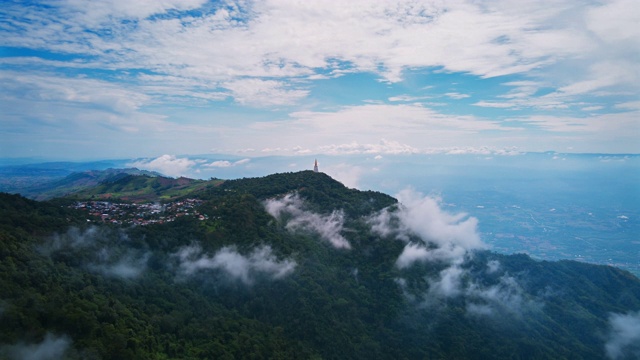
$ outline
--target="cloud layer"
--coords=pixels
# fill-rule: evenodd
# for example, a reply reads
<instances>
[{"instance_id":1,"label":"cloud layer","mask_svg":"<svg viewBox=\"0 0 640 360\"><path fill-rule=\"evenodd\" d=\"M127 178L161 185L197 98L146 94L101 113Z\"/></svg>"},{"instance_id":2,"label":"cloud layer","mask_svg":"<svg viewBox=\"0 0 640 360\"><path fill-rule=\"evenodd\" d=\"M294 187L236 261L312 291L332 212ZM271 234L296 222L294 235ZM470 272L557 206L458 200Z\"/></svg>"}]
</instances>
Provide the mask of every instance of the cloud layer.
<instances>
[{"instance_id":1,"label":"cloud layer","mask_svg":"<svg viewBox=\"0 0 640 360\"><path fill-rule=\"evenodd\" d=\"M409 189L398 194L399 204L397 208L385 209L369 219L373 231L383 237L391 237L407 243L394 264L402 271L419 264L428 264L428 268L438 269L437 273L428 275L424 278L428 286L421 294L412 294L407 291L407 279L400 277L398 283L408 296L424 306L436 306L451 298L464 298L467 314L471 316L507 316L519 318L523 313L540 310L542 303L528 295L518 282L517 278L503 271L498 260L489 261L484 269L477 273L471 273L466 265L472 258L474 251L488 248L481 240L477 230L478 220L463 213L453 214L443 211L441 199L426 196ZM478 276L492 278L489 282L479 279Z\"/></svg>"},{"instance_id":2,"label":"cloud layer","mask_svg":"<svg viewBox=\"0 0 640 360\"><path fill-rule=\"evenodd\" d=\"M640 358L640 312L626 314L612 313L609 317L609 331L605 345L606 355L612 359L625 359Z\"/></svg>"},{"instance_id":3,"label":"cloud layer","mask_svg":"<svg viewBox=\"0 0 640 360\"><path fill-rule=\"evenodd\" d=\"M101 54L95 61L116 68L141 67L184 79L223 80L222 86L241 103L257 97L268 103L281 103L283 98L305 96L301 89L287 95L275 81L235 77L255 77L334 76L344 71L374 71L388 81L400 81L404 70L411 68L441 66L448 71L459 71L487 77L526 72L548 64L589 54L597 55L604 61L637 51L639 33L634 25L639 18L631 0L622 0L588 6L577 4L558 4L547 1L516 6L502 0L483 5L465 1L448 2L407 0L396 2L359 0L337 6L327 2L297 3L288 1L230 2L212 5L202 1L129 4L121 1L106 1L99 6L89 6L81 1L62 1L49 8L34 6L25 9L13 4L5 10L15 18L4 30L4 45L25 46L75 54ZM576 83L573 87L581 89L606 85L607 81L596 79ZM260 96L261 89L275 89L280 96ZM569 14L575 20L572 27L562 21ZM66 25L66 32L57 32L57 27ZM201 16L186 11L200 9ZM28 18L38 18L40 22L27 22Z\"/></svg>"},{"instance_id":4,"label":"cloud layer","mask_svg":"<svg viewBox=\"0 0 640 360\"><path fill-rule=\"evenodd\" d=\"M135 167L146 170L155 171L159 172L164 175L174 177L184 176L186 174L196 165L196 162L187 158L179 158L173 155L168 155L166 154L154 159L147 159L135 161L128 164L128 166Z\"/></svg>"},{"instance_id":5,"label":"cloud layer","mask_svg":"<svg viewBox=\"0 0 640 360\"><path fill-rule=\"evenodd\" d=\"M456 264L460 263L469 251L487 247L480 239L477 229L477 219L463 214L451 214L441 210L440 199L425 196L409 189L401 192L397 195L400 205L396 211L385 210L370 219L373 231L383 236L393 236L408 243L395 264L401 269L406 268L417 262L432 261L441 261Z\"/></svg>"},{"instance_id":6,"label":"cloud layer","mask_svg":"<svg viewBox=\"0 0 640 360\"><path fill-rule=\"evenodd\" d=\"M264 246L254 249L250 254L244 255L240 253L233 247L225 247L216 252L213 256L205 254L199 245L191 245L180 249L174 256L179 260L179 270L182 275L189 276L201 271L210 270L219 270L234 280L237 280L249 285L255 282L257 276L266 276L272 279L279 279L292 273L297 265L295 261L290 259L278 260L273 253L270 246Z\"/></svg>"},{"instance_id":7,"label":"cloud layer","mask_svg":"<svg viewBox=\"0 0 640 360\"><path fill-rule=\"evenodd\" d=\"M52 360L62 359L70 348L72 341L68 336L57 336L51 333L47 333L42 341L38 343L19 343L11 345L6 345L0 346L0 353L11 359Z\"/></svg>"},{"instance_id":8,"label":"cloud layer","mask_svg":"<svg viewBox=\"0 0 640 360\"><path fill-rule=\"evenodd\" d=\"M315 232L320 238L330 243L333 247L341 249L350 249L351 245L341 234L344 222L344 216L343 212L337 210L328 215L321 215L304 209L303 201L295 194L289 194L282 198L278 199L271 199L265 202L265 209L274 217L286 221L286 228L293 231L298 230Z\"/></svg>"},{"instance_id":9,"label":"cloud layer","mask_svg":"<svg viewBox=\"0 0 640 360\"><path fill-rule=\"evenodd\" d=\"M4 109L3 127L8 149L17 156L51 154L71 156L155 156L168 153L203 153L214 147L238 151L242 149L287 149L287 154L299 154L298 149L329 153L377 151L379 138L389 139L383 147L389 153L412 153L429 143L431 147L523 147L532 151L576 149L585 152L638 152L638 108L625 106L638 100L640 73L636 64L640 52L639 11L634 0L557 2L547 0L514 5L511 1L358 0L337 6L329 1L298 2L292 1L136 1L104 0L98 5L86 0L66 0L42 3L12 1L2 5L5 21L0 28L0 107Z\"/></svg>"},{"instance_id":10,"label":"cloud layer","mask_svg":"<svg viewBox=\"0 0 640 360\"><path fill-rule=\"evenodd\" d=\"M143 274L147 267L147 262L150 256L148 252L135 250L128 245L129 239L126 233L116 231L102 227L92 226L82 230L72 226L66 233L53 235L49 241L42 246L40 250L49 256L70 259L89 270L106 276L127 279L137 278Z\"/></svg>"}]
</instances>

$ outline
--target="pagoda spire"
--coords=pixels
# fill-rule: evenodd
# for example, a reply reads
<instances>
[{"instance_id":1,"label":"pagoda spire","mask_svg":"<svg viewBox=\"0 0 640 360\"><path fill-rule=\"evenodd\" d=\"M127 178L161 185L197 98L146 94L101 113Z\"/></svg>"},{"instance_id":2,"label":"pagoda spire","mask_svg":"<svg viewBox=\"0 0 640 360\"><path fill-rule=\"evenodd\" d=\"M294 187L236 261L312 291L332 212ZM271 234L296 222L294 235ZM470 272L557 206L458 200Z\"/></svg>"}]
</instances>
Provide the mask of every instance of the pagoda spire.
<instances>
[{"instance_id":1,"label":"pagoda spire","mask_svg":"<svg viewBox=\"0 0 640 360\"><path fill-rule=\"evenodd\" d=\"M313 171L317 173L318 172L319 172L318 168L318 164L317 159L315 159Z\"/></svg>"}]
</instances>

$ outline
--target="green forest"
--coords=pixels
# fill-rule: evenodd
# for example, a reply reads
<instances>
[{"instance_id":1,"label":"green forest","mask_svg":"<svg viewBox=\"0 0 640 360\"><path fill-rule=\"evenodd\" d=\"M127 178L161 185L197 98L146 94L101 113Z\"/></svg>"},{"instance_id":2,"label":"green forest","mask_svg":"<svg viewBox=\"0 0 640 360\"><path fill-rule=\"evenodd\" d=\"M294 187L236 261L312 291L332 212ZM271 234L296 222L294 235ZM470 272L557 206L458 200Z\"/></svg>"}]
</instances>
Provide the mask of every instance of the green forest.
<instances>
[{"instance_id":1,"label":"green forest","mask_svg":"<svg viewBox=\"0 0 640 360\"><path fill-rule=\"evenodd\" d=\"M325 174L305 171L236 180L172 181L146 174L121 176L63 198L35 202L18 195L0 194L0 359L514 359L632 359L640 354L639 345L620 343L612 330L612 317L637 315L640 310L640 279L618 268L568 261L551 262L534 260L524 254L504 255L480 248L465 248L454 232L467 223L455 218L444 229L454 229L428 239L411 229L407 210L392 197L378 192L349 189ZM198 209L207 219L184 215L169 223L123 227L96 221L85 212L68 206L75 201L109 193L111 202L124 192L146 196L124 199L164 201L192 198L203 200Z\"/></svg>"}]
</instances>

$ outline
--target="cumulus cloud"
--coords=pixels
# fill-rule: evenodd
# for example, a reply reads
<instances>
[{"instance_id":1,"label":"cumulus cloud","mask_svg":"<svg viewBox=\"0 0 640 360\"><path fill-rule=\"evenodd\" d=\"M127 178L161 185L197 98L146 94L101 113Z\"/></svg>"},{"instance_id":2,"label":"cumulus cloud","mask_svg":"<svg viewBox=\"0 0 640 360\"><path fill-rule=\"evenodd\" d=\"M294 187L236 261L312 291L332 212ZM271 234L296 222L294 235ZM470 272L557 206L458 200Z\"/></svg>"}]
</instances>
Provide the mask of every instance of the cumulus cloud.
<instances>
[{"instance_id":1,"label":"cumulus cloud","mask_svg":"<svg viewBox=\"0 0 640 360\"><path fill-rule=\"evenodd\" d=\"M250 162L251 161L248 157L243 159L232 162L227 160L218 160L204 165L202 165L206 167L217 168L223 168L236 166L245 164Z\"/></svg>"},{"instance_id":2,"label":"cumulus cloud","mask_svg":"<svg viewBox=\"0 0 640 360\"><path fill-rule=\"evenodd\" d=\"M465 273L466 272L457 265L459 264L455 264L442 270L439 274L438 278L434 279L429 279L430 284L428 293L430 297L435 298L445 297L444 298L457 296L463 292L462 278Z\"/></svg>"},{"instance_id":3,"label":"cumulus cloud","mask_svg":"<svg viewBox=\"0 0 640 360\"><path fill-rule=\"evenodd\" d=\"M226 167L230 167L234 164L232 162L225 160L217 160L203 166L210 167L218 167L222 168Z\"/></svg>"},{"instance_id":4,"label":"cumulus cloud","mask_svg":"<svg viewBox=\"0 0 640 360\"><path fill-rule=\"evenodd\" d=\"M501 266L499 261L495 260L491 260L487 262L487 270L486 270L488 274L492 274L495 273L500 270Z\"/></svg>"},{"instance_id":5,"label":"cumulus cloud","mask_svg":"<svg viewBox=\"0 0 640 360\"><path fill-rule=\"evenodd\" d=\"M610 314L608 319L609 327L609 331L605 345L606 354L610 358L615 360L620 359L635 359L640 358L640 311L626 314L614 313Z\"/></svg>"},{"instance_id":6,"label":"cumulus cloud","mask_svg":"<svg viewBox=\"0 0 640 360\"><path fill-rule=\"evenodd\" d=\"M287 89L287 86L282 82L271 80L249 79L241 79L223 84L223 86L231 90L235 101L245 105L256 106L275 106L292 104L307 96L308 91L304 90Z\"/></svg>"},{"instance_id":7,"label":"cumulus cloud","mask_svg":"<svg viewBox=\"0 0 640 360\"><path fill-rule=\"evenodd\" d=\"M56 151L61 140L74 141L88 137L105 141L103 132L85 128L89 122L98 122L100 127L130 134L127 148L141 147L139 135L154 136L146 142L161 141L183 152L203 150L201 143L214 137L226 147L289 148L306 133L314 148L333 142L337 148L349 143L370 144L384 134L412 148L417 148L427 138L438 145L458 144L507 146L531 138L537 131L504 120L523 108L560 109L579 118L584 115L577 108L589 108L594 97L601 96L601 106L614 97L623 102L634 100L640 77L637 62L639 13L634 0L614 0L603 2L530 2L515 5L503 0L488 3L473 1L358 0L332 7L325 2L255 1L124 1L110 0L88 6L85 0L47 2L47 6L13 1L2 5L7 21L0 30L3 47L38 50L28 57L18 52L0 60L8 68L1 85L0 108L11 109L13 134L28 134L32 145ZM411 94L393 94L397 89L384 90L384 97L400 106L372 104L330 110L333 106L327 95L334 87L333 79L350 73L371 74L386 82L397 82L412 76L414 69L423 74L439 70L450 75L469 74L479 81L508 74L519 76L515 90L496 95L491 91L473 92L474 104L502 113L490 118L434 113L409 102L420 102L429 97L461 99L468 95L456 87L435 89L425 94L422 87ZM306 114L306 122L282 122L288 136L271 136L260 133L248 137L246 123L240 120L232 130L207 123L208 134L190 127L177 136L160 136L158 128L168 134L193 119L199 111L179 112L183 103L206 105L231 98L240 106L283 107L304 102L301 109L325 109L321 112L298 111L291 114L294 119ZM36 71L81 73L77 78L56 76L33 76ZM520 139L510 139L491 130L529 132ZM622 150L608 148L615 140L597 146L603 153L638 149L627 144ZM553 142L528 141L532 151L553 147ZM58 128L35 126L52 121ZM97 70L106 70L115 76L104 77ZM20 149L25 135L11 148ZM350 104L366 102L349 97ZM595 143L589 138L573 142ZM626 134L621 128L615 128L619 136ZM36 140L50 140L46 147ZM40 128L36 139L32 135L36 127ZM143 111L153 106L154 113ZM347 147L335 151L353 151Z\"/></svg>"},{"instance_id":8,"label":"cumulus cloud","mask_svg":"<svg viewBox=\"0 0 640 360\"><path fill-rule=\"evenodd\" d=\"M270 199L265 202L265 208L272 216L278 219L285 219L286 223L286 228L290 230L298 230L311 231L317 233L323 240L327 241L336 248L350 249L351 246L347 239L340 234L343 228L344 220L344 215L342 211L334 211L328 215L323 215L304 210L304 205L302 199L295 194L290 194L280 199Z\"/></svg>"},{"instance_id":9,"label":"cumulus cloud","mask_svg":"<svg viewBox=\"0 0 640 360\"><path fill-rule=\"evenodd\" d=\"M62 359L69 350L72 342L70 338L67 335L57 336L51 333L47 333L42 341L38 343L26 343L22 342L11 345L5 345L0 347L0 354L7 356L10 359L23 360L53 360Z\"/></svg>"},{"instance_id":10,"label":"cumulus cloud","mask_svg":"<svg viewBox=\"0 0 640 360\"><path fill-rule=\"evenodd\" d=\"M540 309L542 305L535 300L528 297L516 278L507 274L503 274L499 279L498 283L491 285L484 285L476 282L472 282L463 290L467 303L466 309L468 314L484 316L507 315L518 317L527 312L535 311Z\"/></svg>"},{"instance_id":11,"label":"cumulus cloud","mask_svg":"<svg viewBox=\"0 0 640 360\"><path fill-rule=\"evenodd\" d=\"M233 279L238 280L246 284L252 284L255 280L256 276L261 274L269 276L272 279L279 279L293 272L297 264L294 260L287 259L283 260L278 260L272 251L271 246L262 246L255 249L248 255L241 254L233 247L225 247L221 249L212 256L205 254L199 245L191 245L180 249L175 255L179 261L179 269L181 274L187 276L203 270L218 270L222 271Z\"/></svg>"},{"instance_id":12,"label":"cumulus cloud","mask_svg":"<svg viewBox=\"0 0 640 360\"><path fill-rule=\"evenodd\" d=\"M540 308L540 304L527 295L514 277L502 272L501 264L496 260L488 261L479 273L471 273L465 265L473 256L473 252L487 247L481 240L477 230L478 220L463 213L452 214L442 210L441 199L427 196L408 189L398 194L399 206L381 211L369 219L373 232L385 237L391 237L407 243L395 262L398 269L403 270L421 263L430 263L432 269L439 269L436 274L426 275L425 280L428 286L422 294L411 294L407 289L407 280L400 277L398 283L406 294L412 299L420 298L423 304L430 306L436 305L449 298L462 297L466 304L467 313L472 316L482 316L509 315L517 317L528 311L533 311ZM480 280L477 276L495 279L488 282Z\"/></svg>"},{"instance_id":13,"label":"cumulus cloud","mask_svg":"<svg viewBox=\"0 0 640 360\"><path fill-rule=\"evenodd\" d=\"M74 258L80 265L93 272L99 273L105 276L116 277L126 279L138 278L146 269L150 254L128 248L127 243L130 238L123 232L119 232L103 227L92 226L83 230L72 226L66 233L53 235L40 249L42 253L55 258Z\"/></svg>"},{"instance_id":14,"label":"cumulus cloud","mask_svg":"<svg viewBox=\"0 0 640 360\"><path fill-rule=\"evenodd\" d=\"M425 260L429 257L429 250L423 245L410 243L407 244L398 258L396 264L399 268L403 269L408 267L414 263Z\"/></svg>"},{"instance_id":15,"label":"cumulus cloud","mask_svg":"<svg viewBox=\"0 0 640 360\"><path fill-rule=\"evenodd\" d=\"M137 2L109 1L88 8L82 1L61 2L46 8L30 8L27 16L17 16L25 9L15 5L6 7L14 20L13 32L4 33L7 46L43 47L67 53L102 54L95 62L135 68L150 68L158 72L189 78L201 77L202 82L214 80L251 81L251 77L307 76L311 79L325 78L349 71L375 72L388 81L401 81L404 69L441 66L448 71L466 72L485 77L521 73L546 65L570 60L585 53L597 58L627 55L637 44L637 13L632 0L613 1L606 5L530 3L519 7L503 2L482 5L469 1L449 2L383 1L359 0L339 7L313 2L296 3L275 1L251 2L229 2L215 6L201 7L204 1ZM171 17L149 15L183 11L200 7L199 17L190 13L180 22ZM109 36L89 36L88 30L109 29ZM63 33L50 24L75 24ZM562 21L567 13L572 13L571 27ZM28 22L34 17L42 21Z\"/></svg>"},{"instance_id":16,"label":"cumulus cloud","mask_svg":"<svg viewBox=\"0 0 640 360\"><path fill-rule=\"evenodd\" d=\"M386 209L370 219L373 231L383 236L393 235L397 238L404 241L415 240L408 242L398 260L397 267L404 268L416 262L425 261L443 261L451 263L459 263L469 251L486 248L477 231L478 220L465 214L451 214L444 211L440 207L441 199L425 196L408 188L397 195L400 204L397 209L392 210Z\"/></svg>"},{"instance_id":17,"label":"cumulus cloud","mask_svg":"<svg viewBox=\"0 0 640 360\"><path fill-rule=\"evenodd\" d=\"M365 171L362 167L348 164L344 163L340 163L323 168L322 170L333 178L339 181L347 187L352 188L358 188L359 181Z\"/></svg>"},{"instance_id":18,"label":"cumulus cloud","mask_svg":"<svg viewBox=\"0 0 640 360\"><path fill-rule=\"evenodd\" d=\"M187 158L179 158L174 155L166 154L154 159L145 159L129 163L127 166L135 167L146 170L157 171L165 175L175 177L183 176L189 172L196 164L196 162Z\"/></svg>"}]
</instances>

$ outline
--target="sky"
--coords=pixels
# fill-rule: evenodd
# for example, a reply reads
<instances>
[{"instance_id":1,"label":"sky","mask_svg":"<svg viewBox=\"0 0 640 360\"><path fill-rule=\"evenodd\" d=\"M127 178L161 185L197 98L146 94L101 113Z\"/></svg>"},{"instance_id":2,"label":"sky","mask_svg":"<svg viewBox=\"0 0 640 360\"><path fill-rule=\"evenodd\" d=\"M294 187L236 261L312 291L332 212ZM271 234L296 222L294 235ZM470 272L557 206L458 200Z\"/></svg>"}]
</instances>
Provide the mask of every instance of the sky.
<instances>
[{"instance_id":1,"label":"sky","mask_svg":"<svg viewBox=\"0 0 640 360\"><path fill-rule=\"evenodd\" d=\"M509 154L515 152L640 153L640 8L636 0L588 1L507 0L397 1L380 0L326 1L263 0L257 1L155 0L82 0L4 1L0 12L0 158L34 157L77 160L149 157L174 160L186 154L232 154L241 158L280 155L482 153Z\"/></svg>"}]
</instances>

